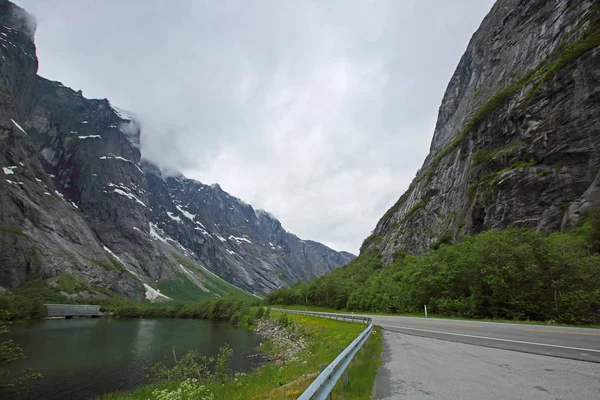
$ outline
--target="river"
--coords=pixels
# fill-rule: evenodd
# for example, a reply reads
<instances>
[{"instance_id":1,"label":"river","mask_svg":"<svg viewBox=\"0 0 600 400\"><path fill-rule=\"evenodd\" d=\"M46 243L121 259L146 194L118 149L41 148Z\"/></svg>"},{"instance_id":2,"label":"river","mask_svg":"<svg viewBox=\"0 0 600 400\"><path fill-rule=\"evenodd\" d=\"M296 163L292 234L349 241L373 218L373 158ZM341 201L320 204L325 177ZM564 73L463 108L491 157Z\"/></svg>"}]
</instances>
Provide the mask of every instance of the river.
<instances>
[{"instance_id":1,"label":"river","mask_svg":"<svg viewBox=\"0 0 600 400\"><path fill-rule=\"evenodd\" d=\"M23 348L27 358L23 363L19 362L18 367L26 365L43 374L43 380L32 383L30 391L13 397L1 392L2 399L28 399L67 400L88 399L110 392L131 390L149 382L147 375L148 367L160 361L170 366L173 362L173 346L178 357L193 349L210 356L216 356L220 347L228 342L234 351L229 367L236 371L249 371L261 363L260 357L247 357L256 353L256 348L260 343L260 338L252 332L242 329L236 329L227 323L204 320L178 319L70 319L66 320L47 320L28 325L16 323L12 328L11 338Z\"/></svg>"}]
</instances>

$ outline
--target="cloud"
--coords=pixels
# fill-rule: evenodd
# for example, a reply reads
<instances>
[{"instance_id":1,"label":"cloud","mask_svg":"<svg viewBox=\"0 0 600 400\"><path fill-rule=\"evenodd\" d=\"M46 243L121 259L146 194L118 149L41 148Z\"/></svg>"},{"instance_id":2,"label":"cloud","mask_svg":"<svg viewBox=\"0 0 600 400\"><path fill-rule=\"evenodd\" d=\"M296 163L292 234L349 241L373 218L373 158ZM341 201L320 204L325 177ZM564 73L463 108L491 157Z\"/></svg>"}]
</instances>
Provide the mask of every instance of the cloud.
<instances>
[{"instance_id":1,"label":"cloud","mask_svg":"<svg viewBox=\"0 0 600 400\"><path fill-rule=\"evenodd\" d=\"M468 0L453 3L441 0L321 1L156 1L110 0L100 2L22 0L17 3L35 14L38 20L37 43L41 74L76 88L89 97L107 97L113 103L138 115L143 125L142 155L169 169L178 170L205 183L219 182L224 190L276 215L287 229L303 238L321 241L337 249L355 252L379 219L408 186L427 154L442 94L470 38L494 1Z\"/></svg>"},{"instance_id":2,"label":"cloud","mask_svg":"<svg viewBox=\"0 0 600 400\"><path fill-rule=\"evenodd\" d=\"M37 24L36 20L31 15L21 8L11 8L10 11L11 23L18 29L23 32L24 32L32 38L34 37L36 32Z\"/></svg>"}]
</instances>

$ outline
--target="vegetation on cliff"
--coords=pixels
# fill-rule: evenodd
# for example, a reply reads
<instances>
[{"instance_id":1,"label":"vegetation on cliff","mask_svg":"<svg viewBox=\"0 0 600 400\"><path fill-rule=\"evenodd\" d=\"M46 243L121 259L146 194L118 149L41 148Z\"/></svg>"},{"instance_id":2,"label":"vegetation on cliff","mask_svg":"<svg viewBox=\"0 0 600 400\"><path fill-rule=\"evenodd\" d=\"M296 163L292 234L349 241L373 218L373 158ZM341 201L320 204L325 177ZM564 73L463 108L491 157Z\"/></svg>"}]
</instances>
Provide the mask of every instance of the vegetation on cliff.
<instances>
[{"instance_id":1,"label":"vegetation on cliff","mask_svg":"<svg viewBox=\"0 0 600 400\"><path fill-rule=\"evenodd\" d=\"M301 304L360 311L371 311L391 313L420 313L426 303L430 312L441 316L546 321L574 324L600 324L600 209L591 213L584 225L567 232L557 232L549 235L526 229L511 229L500 231L488 231L452 245L442 244L436 249L415 257L399 250L395 255L393 263L384 267L379 255L374 249L364 252L350 264L309 282L271 292L265 300L271 304Z\"/></svg>"},{"instance_id":2,"label":"vegetation on cliff","mask_svg":"<svg viewBox=\"0 0 600 400\"><path fill-rule=\"evenodd\" d=\"M471 167L483 166L469 173L466 187L449 187L451 197L455 200L465 194L471 199L464 202L464 208L454 210L459 215L468 214L475 199L495 184L501 173L519 168L529 168L560 156L559 163L569 162L570 152L548 151L550 155L535 149L535 142L540 139L524 129L511 130L510 138L504 130L511 119L534 115L555 133L565 118L551 109L560 101L555 97L547 97L552 93L576 89L572 79L556 79L562 75L576 76L582 72L574 72L577 64L594 57L595 51L600 45L600 5L591 4L556 46L552 46L544 55L501 79L487 87L479 84L479 67L473 69L478 72L468 80L473 83L475 101L467 90L463 96L463 102L469 105L457 113L460 123L444 144L432 150L406 191L390 209L380 219L374 232L363 244L361 252L372 249L380 249L392 241L397 232L408 232L401 241L407 242L406 236L419 238L413 241L413 249L423 242L423 231L416 232L404 229L408 219L419 220L425 215L438 214L439 204L427 197L432 191L441 190L439 176L449 169L460 170L465 166L460 162L468 159ZM560 149L578 148L573 135L552 137L549 142L562 141ZM464 230L458 225L454 237L479 230ZM448 91L450 97L460 89L451 82ZM484 71L491 60L484 58L478 58L477 65L485 65ZM509 144L498 148L500 137L505 137ZM498 199L492 194L486 202L493 205ZM586 111L586 105L579 101L578 107L581 112ZM540 14L541 18L553 8L549 5ZM440 227L434 226L431 230L436 234L441 234ZM593 145L579 146L593 153ZM584 189L571 195L576 198L583 195ZM496 133L488 137L487 130L493 127ZM562 202L561 196L555 195L555 205ZM589 115L597 115L594 107ZM530 49L530 54L536 54L536 49ZM585 2L577 2L573 7L581 5ZM506 220L512 220L510 211ZM483 45L490 45L481 38ZM539 113L540 103L544 111ZM456 74L461 72L459 64ZM446 105L445 98L441 108ZM588 133L594 137L593 130ZM579 133L586 130L579 128Z\"/></svg>"}]
</instances>

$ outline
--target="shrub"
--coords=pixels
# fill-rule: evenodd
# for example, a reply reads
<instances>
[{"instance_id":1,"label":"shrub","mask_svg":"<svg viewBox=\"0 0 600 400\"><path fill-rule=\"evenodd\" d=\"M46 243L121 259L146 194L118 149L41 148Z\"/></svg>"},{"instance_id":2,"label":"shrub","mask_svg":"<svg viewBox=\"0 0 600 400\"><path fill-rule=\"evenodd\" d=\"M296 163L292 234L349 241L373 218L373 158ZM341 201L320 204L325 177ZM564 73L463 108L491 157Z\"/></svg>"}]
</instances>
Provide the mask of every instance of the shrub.
<instances>
[{"instance_id":1,"label":"shrub","mask_svg":"<svg viewBox=\"0 0 600 400\"><path fill-rule=\"evenodd\" d=\"M259 319L262 318L265 312L265 311L264 307L260 306L256 308L255 314L255 318Z\"/></svg>"},{"instance_id":2,"label":"shrub","mask_svg":"<svg viewBox=\"0 0 600 400\"><path fill-rule=\"evenodd\" d=\"M432 313L451 316L547 321L586 324L600 324L600 269L600 210L589 210L587 221L581 226L568 232L556 232L547 236L543 233L526 229L508 229L500 231L487 231L453 244L450 231L440 235L430 251L416 256L393 257L393 261L381 269L381 260L376 251L365 252L347 265L310 281L270 293L266 300L270 305L272 300L290 302L301 298L302 304L361 311L377 311L403 313L421 312L424 303Z\"/></svg>"},{"instance_id":3,"label":"shrub","mask_svg":"<svg viewBox=\"0 0 600 400\"><path fill-rule=\"evenodd\" d=\"M282 313L278 319L278 324L284 327L287 327L290 323L288 317L286 313Z\"/></svg>"},{"instance_id":4,"label":"shrub","mask_svg":"<svg viewBox=\"0 0 600 400\"><path fill-rule=\"evenodd\" d=\"M158 400L212 400L214 396L205 386L201 385L197 379L187 379L182 382L176 390L172 391L165 389L155 389L152 393L152 398Z\"/></svg>"},{"instance_id":5,"label":"shrub","mask_svg":"<svg viewBox=\"0 0 600 400\"><path fill-rule=\"evenodd\" d=\"M482 149L477 151L473 154L472 161L472 167L476 166L480 164L488 163L491 159L492 157L491 153L485 150Z\"/></svg>"},{"instance_id":6,"label":"shrub","mask_svg":"<svg viewBox=\"0 0 600 400\"><path fill-rule=\"evenodd\" d=\"M5 310L9 316L8 318L12 320L29 320L42 319L48 314L45 306L41 300L29 298L22 296L12 296L0 295L0 310Z\"/></svg>"},{"instance_id":7,"label":"shrub","mask_svg":"<svg viewBox=\"0 0 600 400\"><path fill-rule=\"evenodd\" d=\"M419 201L412 206L406 214L405 213L404 219L408 219L409 218L419 210L425 208L425 206L428 204L424 201Z\"/></svg>"},{"instance_id":8,"label":"shrub","mask_svg":"<svg viewBox=\"0 0 600 400\"><path fill-rule=\"evenodd\" d=\"M600 253L600 209L595 209L597 210L592 211L589 221L590 226L589 231L589 239L588 239L590 247L590 251L597 254Z\"/></svg>"},{"instance_id":9,"label":"shrub","mask_svg":"<svg viewBox=\"0 0 600 400\"><path fill-rule=\"evenodd\" d=\"M16 361L26 358L21 348L12 339L0 340L0 390L7 389L19 390L26 386L32 380L42 379L42 375L38 373L34 373L30 368L24 369L21 373L15 374L14 370L9 369L10 365ZM0 310L0 336L9 333L9 327L11 315L7 310Z\"/></svg>"},{"instance_id":10,"label":"shrub","mask_svg":"<svg viewBox=\"0 0 600 400\"><path fill-rule=\"evenodd\" d=\"M178 360L175 349L173 347L173 354L175 361L175 365L169 369L161 362L155 364L150 368L149 373L150 377L157 381L168 381L197 380L201 382L206 381L225 381L228 377L228 364L234 352L229 345L227 344L220 348L217 357L208 357L194 350L189 351Z\"/></svg>"}]
</instances>

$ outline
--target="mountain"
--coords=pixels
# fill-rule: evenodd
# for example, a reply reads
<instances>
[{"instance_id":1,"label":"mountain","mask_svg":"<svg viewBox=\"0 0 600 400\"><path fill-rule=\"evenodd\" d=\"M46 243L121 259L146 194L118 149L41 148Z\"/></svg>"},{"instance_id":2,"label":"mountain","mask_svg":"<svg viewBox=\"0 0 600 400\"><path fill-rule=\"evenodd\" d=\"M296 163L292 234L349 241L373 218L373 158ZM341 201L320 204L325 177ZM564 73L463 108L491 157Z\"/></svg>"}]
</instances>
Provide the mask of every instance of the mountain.
<instances>
[{"instance_id":1,"label":"mountain","mask_svg":"<svg viewBox=\"0 0 600 400\"><path fill-rule=\"evenodd\" d=\"M75 298L96 298L110 295L110 291L133 299L173 297L190 300L236 292L261 294L298 280L305 280L347 263L353 256L347 253L339 253L319 243L301 240L283 229L280 222L268 213L253 208L223 191L217 185L208 186L183 177L166 177L149 161L142 162L140 150L140 124L105 99L86 99L82 93L36 75L38 64L34 46L35 21L29 14L9 1L0 0L0 219L0 292L12 290L40 277L42 284L65 296Z\"/></svg>"},{"instance_id":2,"label":"mountain","mask_svg":"<svg viewBox=\"0 0 600 400\"><path fill-rule=\"evenodd\" d=\"M600 322L600 1L578 1L498 0L474 35L451 80L442 101L429 155L407 191L380 220L371 236L362 243L360 255L348 265L305 283L268 293L266 303L318 306L364 312L422 313L425 305L430 315L464 318L481 318L592 325Z\"/></svg>"},{"instance_id":3,"label":"mountain","mask_svg":"<svg viewBox=\"0 0 600 400\"><path fill-rule=\"evenodd\" d=\"M370 249L377 249L389 263L394 253L404 250L413 254L422 253L443 243L451 243L486 230L522 227L548 232L574 227L584 210L600 205L600 6L595 0L498 0L473 36L453 75L442 100L429 154L408 189L380 220L371 235L362 245L361 254Z\"/></svg>"},{"instance_id":4,"label":"mountain","mask_svg":"<svg viewBox=\"0 0 600 400\"><path fill-rule=\"evenodd\" d=\"M339 253L317 242L305 241L286 231L274 216L264 210L256 210L250 205L222 190L218 184L208 186L182 176L171 177L163 175L158 168L146 162L144 166L148 184L151 229L163 232L191 251L203 265L211 266L211 270L218 271L220 276L239 287L255 293L265 293L290 282L305 281L329 271L334 267L344 265L354 258L352 254L343 252Z\"/></svg>"}]
</instances>

